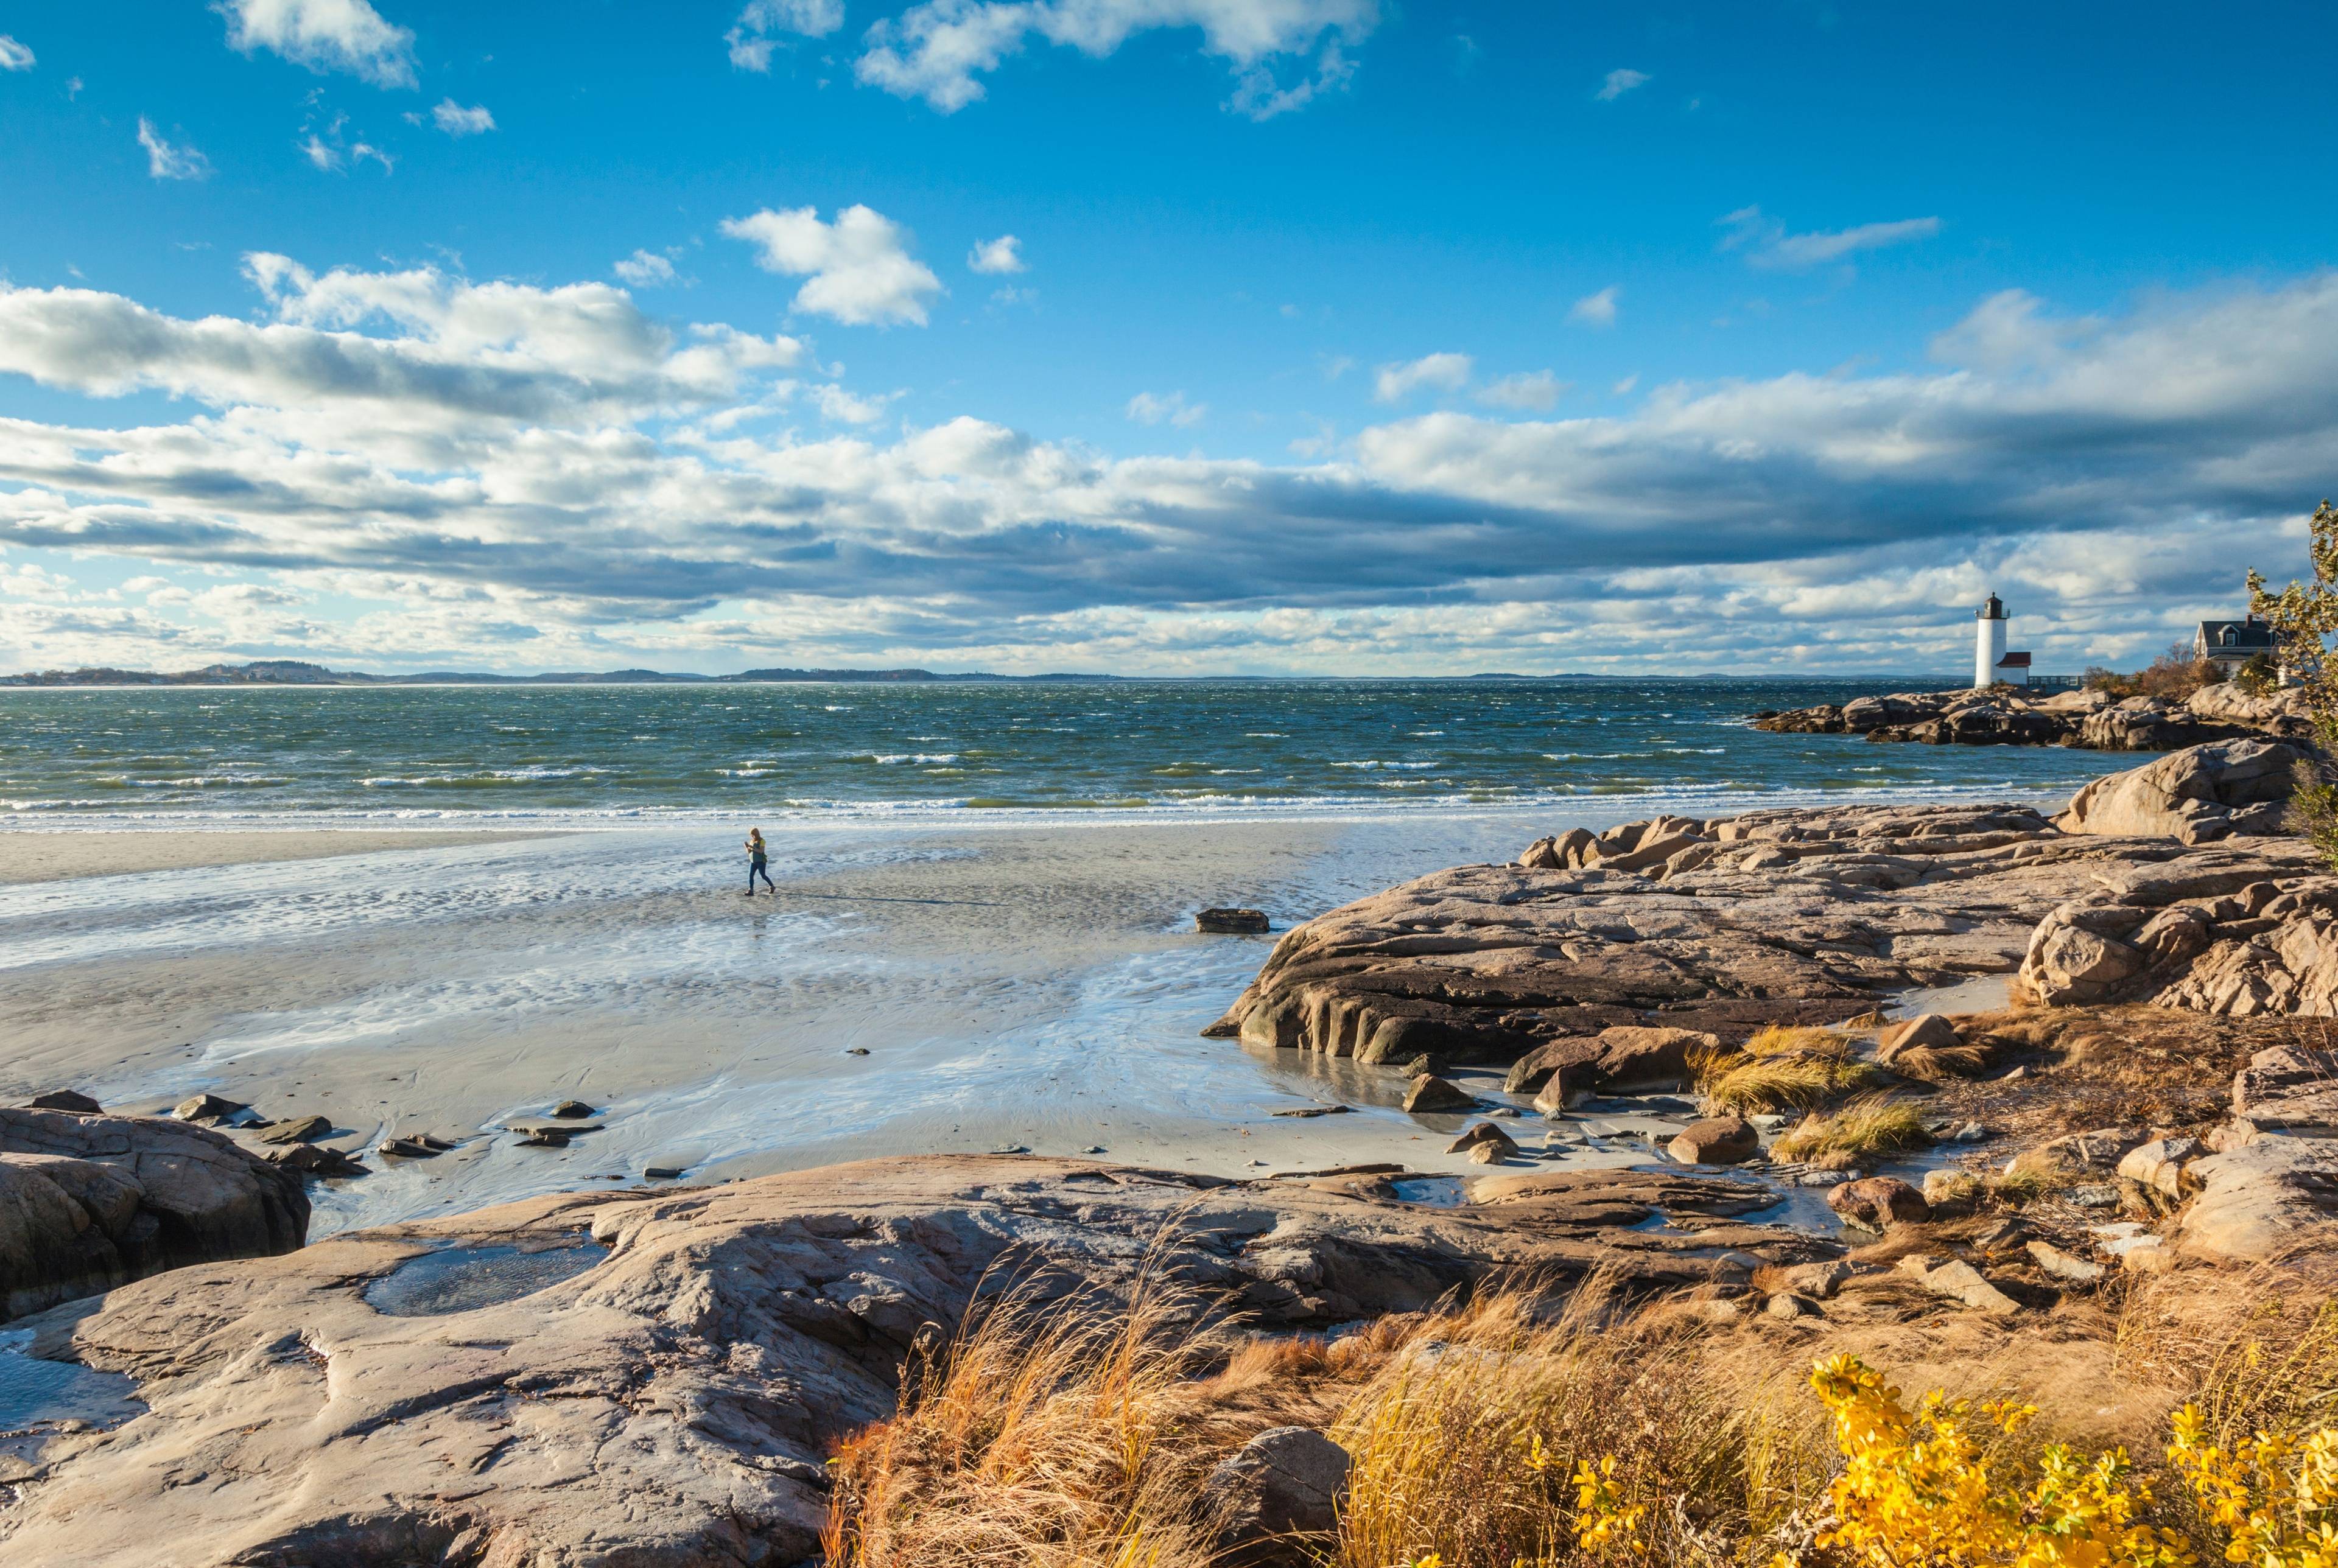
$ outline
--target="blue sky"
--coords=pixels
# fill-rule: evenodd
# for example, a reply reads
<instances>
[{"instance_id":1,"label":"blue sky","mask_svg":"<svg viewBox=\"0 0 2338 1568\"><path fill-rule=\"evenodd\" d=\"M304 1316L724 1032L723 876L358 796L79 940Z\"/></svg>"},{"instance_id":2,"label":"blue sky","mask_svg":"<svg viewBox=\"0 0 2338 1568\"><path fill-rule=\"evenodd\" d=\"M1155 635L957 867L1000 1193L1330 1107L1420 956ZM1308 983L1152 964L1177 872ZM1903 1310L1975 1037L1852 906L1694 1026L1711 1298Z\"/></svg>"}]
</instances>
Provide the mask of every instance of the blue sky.
<instances>
[{"instance_id":1,"label":"blue sky","mask_svg":"<svg viewBox=\"0 0 2338 1568\"><path fill-rule=\"evenodd\" d=\"M380 0L227 0L220 5L0 7L0 666L296 656L377 669L880 663L1141 673L1957 669L1974 600L1996 587L2044 667L2139 660L2235 598L2242 566L2295 570L2301 519L2338 475L2338 283L2328 274L2332 165L2316 114L2338 28L2325 6L1398 5L1380 0L767 0L701 6L456 6Z\"/></svg>"}]
</instances>

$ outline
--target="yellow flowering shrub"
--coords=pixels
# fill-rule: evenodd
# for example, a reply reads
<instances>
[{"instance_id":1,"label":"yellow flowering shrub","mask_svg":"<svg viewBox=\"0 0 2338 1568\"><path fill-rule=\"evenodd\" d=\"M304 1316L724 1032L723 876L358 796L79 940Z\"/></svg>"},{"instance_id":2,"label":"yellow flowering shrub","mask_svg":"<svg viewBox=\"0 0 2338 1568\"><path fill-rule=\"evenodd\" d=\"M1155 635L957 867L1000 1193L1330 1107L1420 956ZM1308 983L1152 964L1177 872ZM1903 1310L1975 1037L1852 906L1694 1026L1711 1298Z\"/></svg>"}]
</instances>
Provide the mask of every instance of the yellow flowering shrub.
<instances>
[{"instance_id":1,"label":"yellow flowering shrub","mask_svg":"<svg viewBox=\"0 0 2338 1568\"><path fill-rule=\"evenodd\" d=\"M1815 1365L1810 1384L1829 1411L1842 1465L1827 1494L1831 1513L1814 1536L1814 1561L1849 1568L2197 1568L2200 1560L2183 1535L2143 1520L2154 1508L2154 1494L2120 1449L2088 1459L2057 1443L2023 1460L2002 1444L2037 1415L2036 1407L2003 1400L1973 1405L1930 1392L1911 1410L1883 1376L1847 1354ZM2197 1506L2199 1521L2226 1562L2253 1568L2338 1568L2338 1427L2296 1436L2256 1435L2226 1449L2210 1439L2208 1419L2188 1405L2175 1415L2167 1462ZM1613 1458L1577 1470L1577 1542L1591 1556L1646 1552L1639 1531L1647 1509L1618 1485ZM1802 1556L1783 1552L1769 1568L1801 1568Z\"/></svg>"},{"instance_id":2,"label":"yellow flowering shrub","mask_svg":"<svg viewBox=\"0 0 2338 1568\"><path fill-rule=\"evenodd\" d=\"M2324 1427L2301 1438L2257 1435L2227 1451L2207 1440L2207 1422L2197 1407L2188 1406L2176 1415L2169 1459L2189 1484L2205 1519L2228 1538L2225 1560L2262 1568L2338 1568L2338 1430Z\"/></svg>"}]
</instances>

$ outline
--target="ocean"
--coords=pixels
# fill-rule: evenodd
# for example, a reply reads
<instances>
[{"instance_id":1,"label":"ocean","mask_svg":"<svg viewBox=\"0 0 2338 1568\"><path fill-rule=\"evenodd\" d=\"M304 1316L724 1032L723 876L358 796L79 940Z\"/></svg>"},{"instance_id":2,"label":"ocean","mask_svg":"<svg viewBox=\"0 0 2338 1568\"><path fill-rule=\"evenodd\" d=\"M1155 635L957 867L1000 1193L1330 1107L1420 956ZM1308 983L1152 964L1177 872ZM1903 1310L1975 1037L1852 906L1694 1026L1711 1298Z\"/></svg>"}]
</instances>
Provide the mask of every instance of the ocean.
<instances>
[{"instance_id":1,"label":"ocean","mask_svg":"<svg viewBox=\"0 0 2338 1568\"><path fill-rule=\"evenodd\" d=\"M1891 689L1879 681L1464 680L556 687L0 689L0 810L16 818L497 819L755 818L983 811L1261 814L1586 805L1597 798L1657 797L1707 811L1847 796L1947 798L2062 791L2103 770L2097 756L2060 750L1868 746L1839 737L1770 735L1747 727L1747 715Z\"/></svg>"}]
</instances>

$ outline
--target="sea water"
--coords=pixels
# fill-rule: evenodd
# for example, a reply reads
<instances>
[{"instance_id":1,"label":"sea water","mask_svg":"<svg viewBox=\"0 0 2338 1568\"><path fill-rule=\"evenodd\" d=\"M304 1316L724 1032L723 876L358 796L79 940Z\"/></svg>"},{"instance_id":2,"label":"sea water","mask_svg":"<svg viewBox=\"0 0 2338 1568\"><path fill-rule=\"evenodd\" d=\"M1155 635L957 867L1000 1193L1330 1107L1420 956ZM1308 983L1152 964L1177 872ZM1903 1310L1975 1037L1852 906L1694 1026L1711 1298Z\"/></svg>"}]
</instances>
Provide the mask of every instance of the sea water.
<instances>
[{"instance_id":1,"label":"sea water","mask_svg":"<svg viewBox=\"0 0 2338 1568\"><path fill-rule=\"evenodd\" d=\"M1441 681L757 684L522 687L0 689L0 811L19 819L94 815L254 820L299 816L426 819L1035 810L1345 810L1547 803L1639 795L1711 802L1711 808L1856 794L1940 797L2069 789L2100 769L2090 754L2057 749L1867 745L1842 736L1771 735L1747 727L1752 712L1848 700L1890 682L1781 681Z\"/></svg>"}]
</instances>

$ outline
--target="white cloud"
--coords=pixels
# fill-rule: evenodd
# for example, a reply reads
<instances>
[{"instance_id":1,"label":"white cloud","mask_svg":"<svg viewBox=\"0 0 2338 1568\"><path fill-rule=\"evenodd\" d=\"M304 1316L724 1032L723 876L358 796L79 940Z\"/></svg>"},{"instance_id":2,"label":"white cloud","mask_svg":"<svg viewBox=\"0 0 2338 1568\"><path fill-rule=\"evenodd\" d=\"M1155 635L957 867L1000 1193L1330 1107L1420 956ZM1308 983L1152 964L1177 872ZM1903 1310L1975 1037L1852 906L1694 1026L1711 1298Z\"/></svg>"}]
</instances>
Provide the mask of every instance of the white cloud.
<instances>
[{"instance_id":1,"label":"white cloud","mask_svg":"<svg viewBox=\"0 0 2338 1568\"><path fill-rule=\"evenodd\" d=\"M1484 405L1524 411L1547 411L1555 406L1568 384L1558 379L1551 370L1545 369L1508 375L1479 389L1475 395L1476 400Z\"/></svg>"},{"instance_id":2,"label":"white cloud","mask_svg":"<svg viewBox=\"0 0 2338 1568\"><path fill-rule=\"evenodd\" d=\"M1381 365L1375 374L1374 397L1380 402L1395 403L1427 387L1454 392L1465 385L1473 372L1474 361L1470 356L1454 352L1433 353L1413 361Z\"/></svg>"},{"instance_id":3,"label":"white cloud","mask_svg":"<svg viewBox=\"0 0 2338 1568\"><path fill-rule=\"evenodd\" d=\"M31 70L36 63L34 51L12 36L0 34L0 70L17 72Z\"/></svg>"},{"instance_id":4,"label":"white cloud","mask_svg":"<svg viewBox=\"0 0 2338 1568\"><path fill-rule=\"evenodd\" d=\"M1262 119L1294 108L1346 81L1353 70L1341 47L1367 37L1380 21L1379 0L928 0L871 27L855 69L860 80L902 97L921 98L942 113L953 113L985 95L979 77L1022 50L1032 34L1099 59L1113 53L1134 34L1162 28L1194 27L1202 32L1203 52L1227 60L1238 74L1232 109ZM1292 59L1310 60L1310 74L1288 88L1277 85L1273 63Z\"/></svg>"},{"instance_id":5,"label":"white cloud","mask_svg":"<svg viewBox=\"0 0 2338 1568\"><path fill-rule=\"evenodd\" d=\"M1595 293L1578 299L1568 311L1568 319L1578 324L1597 328L1612 327L1618 318L1619 286L1612 285Z\"/></svg>"},{"instance_id":6,"label":"white cloud","mask_svg":"<svg viewBox=\"0 0 2338 1568\"><path fill-rule=\"evenodd\" d=\"M735 68L767 74L780 34L820 38L839 30L844 20L843 0L750 0L725 37L729 60Z\"/></svg>"},{"instance_id":7,"label":"white cloud","mask_svg":"<svg viewBox=\"0 0 2338 1568\"><path fill-rule=\"evenodd\" d=\"M321 171L330 172L339 168L342 162L341 154L312 131L298 145L311 165Z\"/></svg>"},{"instance_id":8,"label":"white cloud","mask_svg":"<svg viewBox=\"0 0 2338 1568\"><path fill-rule=\"evenodd\" d=\"M1637 88L1652 79L1648 74L1626 68L1618 68L1608 73L1602 85L1595 93L1596 101L1611 102Z\"/></svg>"},{"instance_id":9,"label":"white cloud","mask_svg":"<svg viewBox=\"0 0 2338 1568\"><path fill-rule=\"evenodd\" d=\"M1189 427L1202 422L1208 411L1206 404L1190 403L1181 389L1164 396L1143 391L1132 398L1125 408L1126 417L1133 421L1150 426L1166 423L1180 427Z\"/></svg>"},{"instance_id":10,"label":"white cloud","mask_svg":"<svg viewBox=\"0 0 2338 1568\"><path fill-rule=\"evenodd\" d=\"M341 73L354 75L384 88L418 86L411 31L388 23L366 0L219 0L214 7L228 20L228 44L247 54L263 47L317 74Z\"/></svg>"},{"instance_id":11,"label":"white cloud","mask_svg":"<svg viewBox=\"0 0 2338 1568\"><path fill-rule=\"evenodd\" d=\"M1640 376L1636 372L1621 378L1613 384L1611 391L1614 396L1620 397L1627 396L1636 388Z\"/></svg>"},{"instance_id":12,"label":"white cloud","mask_svg":"<svg viewBox=\"0 0 2338 1568\"><path fill-rule=\"evenodd\" d=\"M832 423L864 426L875 423L883 417L886 408L897 394L873 395L855 395L832 383L819 383L812 387L811 397L822 417Z\"/></svg>"},{"instance_id":13,"label":"white cloud","mask_svg":"<svg viewBox=\"0 0 2338 1568\"><path fill-rule=\"evenodd\" d=\"M840 210L833 224L822 223L813 208L761 211L747 217L722 220L722 232L756 246L758 265L770 271L809 278L793 299L794 309L856 325L927 322L926 299L942 289L937 276L908 253L902 229L863 204Z\"/></svg>"},{"instance_id":14,"label":"white cloud","mask_svg":"<svg viewBox=\"0 0 2338 1568\"><path fill-rule=\"evenodd\" d=\"M480 134L497 128L490 112L484 106L463 107L449 96L435 106L431 113L433 121L438 130L454 138Z\"/></svg>"},{"instance_id":15,"label":"white cloud","mask_svg":"<svg viewBox=\"0 0 2338 1568\"><path fill-rule=\"evenodd\" d=\"M1722 241L1723 250L1744 250L1750 265L1793 270L1839 260L1860 250L1883 248L1932 237L1940 230L1940 219L1930 217L1865 224L1836 231L1790 234L1779 221L1765 216L1758 206L1748 206L1727 214L1718 221L1732 230Z\"/></svg>"},{"instance_id":16,"label":"white cloud","mask_svg":"<svg viewBox=\"0 0 2338 1568\"><path fill-rule=\"evenodd\" d=\"M151 177L159 180L201 180L209 177L212 172L209 160L190 143L172 143L162 135L148 118L141 116L138 122L138 140L148 154Z\"/></svg>"},{"instance_id":17,"label":"white cloud","mask_svg":"<svg viewBox=\"0 0 2338 1568\"><path fill-rule=\"evenodd\" d=\"M1108 461L1086 446L963 416L884 440L852 429L812 438L750 415L800 407L850 426L885 399L792 377L801 350L709 321L677 328L646 317L614 285L476 282L434 270L313 271L279 255L251 256L259 317L174 318L113 293L0 287L0 372L95 397L158 391L201 405L182 416L146 403L106 426L0 416L0 548L49 551L66 578L84 561L300 596L300 605L220 594L219 626L90 600L36 577L37 600L0 591L0 663L147 662L265 636L358 667L865 662L1147 671L1402 669L1812 668L1953 670L1982 591L2003 591L2054 668L2145 658L2188 616L2233 608L2247 564L2284 578L2304 569L2301 513L2324 492L2338 436L2338 274L2162 297L2119 317L2062 318L2029 296L1992 296L1933 345L1940 368L1886 374L1804 372L1660 387L1617 415L1538 420L1438 411L1311 441L1305 464L1154 455ZM331 625L309 605L378 605ZM1164 414L1163 445L1188 439Z\"/></svg>"},{"instance_id":18,"label":"white cloud","mask_svg":"<svg viewBox=\"0 0 2338 1568\"><path fill-rule=\"evenodd\" d=\"M987 274L1011 274L1024 272L1027 269L1019 250L1019 240L1011 233L988 240L978 240L969 253L966 264L971 271Z\"/></svg>"},{"instance_id":19,"label":"white cloud","mask_svg":"<svg viewBox=\"0 0 2338 1568\"><path fill-rule=\"evenodd\" d=\"M685 340L643 314L620 289L591 282L546 289L501 282L476 284L427 267L401 272L313 271L279 254L253 252L244 267L275 319L260 325L221 316L187 320L157 314L121 296L84 289L0 289L0 372L102 397L151 388L227 409L252 407L283 411L280 427L312 424L326 431L362 430L436 438L493 426L575 427L731 399L766 372L797 363L801 347L790 338L762 339L723 327L699 328ZM357 331L386 326L390 337Z\"/></svg>"},{"instance_id":20,"label":"white cloud","mask_svg":"<svg viewBox=\"0 0 2338 1568\"><path fill-rule=\"evenodd\" d=\"M619 279L635 288L655 287L673 283L676 280L677 271L667 256L643 249L638 249L632 255L614 263L612 270Z\"/></svg>"}]
</instances>

